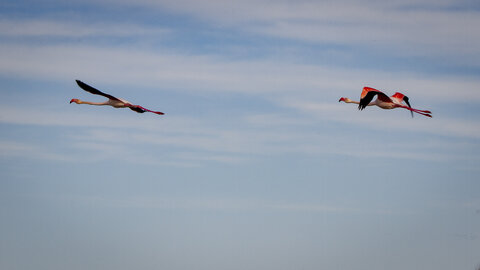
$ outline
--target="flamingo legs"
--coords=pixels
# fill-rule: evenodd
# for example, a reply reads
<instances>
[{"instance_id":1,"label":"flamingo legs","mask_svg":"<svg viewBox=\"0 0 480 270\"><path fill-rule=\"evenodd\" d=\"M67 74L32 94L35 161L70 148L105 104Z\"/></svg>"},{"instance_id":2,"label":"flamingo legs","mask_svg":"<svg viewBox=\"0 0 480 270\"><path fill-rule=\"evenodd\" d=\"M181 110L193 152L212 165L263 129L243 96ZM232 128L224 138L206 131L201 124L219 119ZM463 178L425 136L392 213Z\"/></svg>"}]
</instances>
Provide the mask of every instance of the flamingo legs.
<instances>
[{"instance_id":1,"label":"flamingo legs","mask_svg":"<svg viewBox=\"0 0 480 270\"><path fill-rule=\"evenodd\" d=\"M397 106L411 111L428 117L432 117L431 115L431 111L426 110L422 110L411 108L407 106L401 105L399 105Z\"/></svg>"}]
</instances>

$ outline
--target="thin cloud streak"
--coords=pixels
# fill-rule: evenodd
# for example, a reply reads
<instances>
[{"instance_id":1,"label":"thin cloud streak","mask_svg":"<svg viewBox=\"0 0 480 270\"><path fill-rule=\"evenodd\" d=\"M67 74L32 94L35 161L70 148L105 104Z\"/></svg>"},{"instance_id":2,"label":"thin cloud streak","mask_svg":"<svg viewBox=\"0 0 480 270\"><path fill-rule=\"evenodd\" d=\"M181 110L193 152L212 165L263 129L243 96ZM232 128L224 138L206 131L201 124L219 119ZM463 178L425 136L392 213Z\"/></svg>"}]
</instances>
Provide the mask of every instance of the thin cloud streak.
<instances>
[{"instance_id":1,"label":"thin cloud streak","mask_svg":"<svg viewBox=\"0 0 480 270\"><path fill-rule=\"evenodd\" d=\"M144 25L111 23L86 23L46 19L10 20L4 19L0 21L0 37L37 38L65 38L74 39L90 37L102 38L109 37L125 37L153 36L158 37L169 33L169 30L165 28L149 27Z\"/></svg>"},{"instance_id":2,"label":"thin cloud streak","mask_svg":"<svg viewBox=\"0 0 480 270\"><path fill-rule=\"evenodd\" d=\"M32 159L45 160L57 162L72 162L76 160L70 156L53 151L44 145L18 142L13 140L0 140L0 156L4 158L13 158Z\"/></svg>"}]
</instances>

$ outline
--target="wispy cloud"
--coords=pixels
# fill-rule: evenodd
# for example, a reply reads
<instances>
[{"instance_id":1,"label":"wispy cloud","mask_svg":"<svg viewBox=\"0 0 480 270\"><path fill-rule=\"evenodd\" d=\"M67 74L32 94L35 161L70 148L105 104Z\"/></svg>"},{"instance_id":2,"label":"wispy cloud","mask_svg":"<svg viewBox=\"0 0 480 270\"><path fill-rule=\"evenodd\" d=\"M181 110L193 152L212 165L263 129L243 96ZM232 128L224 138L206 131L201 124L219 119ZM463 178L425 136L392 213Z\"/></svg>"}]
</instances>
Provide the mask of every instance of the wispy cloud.
<instances>
[{"instance_id":1,"label":"wispy cloud","mask_svg":"<svg viewBox=\"0 0 480 270\"><path fill-rule=\"evenodd\" d=\"M382 130L387 129L396 130L400 132L405 131L412 131L446 136L461 137L476 139L480 138L480 127L476 120L465 120L454 118L447 118L443 117L440 119L434 115L432 119L417 115L416 118L421 118L413 120L407 117L391 119L393 112L389 111L384 111L384 113L378 113L378 108L374 107L370 109L376 111L374 115L365 111L359 114L355 105L349 104L342 104L319 103L307 101L303 102L292 102L287 105L309 113L317 119L337 121L356 126L365 126L371 128Z\"/></svg>"},{"instance_id":2,"label":"wispy cloud","mask_svg":"<svg viewBox=\"0 0 480 270\"><path fill-rule=\"evenodd\" d=\"M156 87L160 85L162 89L172 89L199 92L236 92L260 95L268 94L268 98L274 99L301 95L321 99L327 97L331 98L343 95L356 96L364 85L382 88L392 88L392 92L405 89L415 97L428 98L429 101L465 101L480 100L480 93L474 90L480 85L479 80L460 77L421 77L414 74L385 72L373 70L364 70L328 67L328 66L291 63L281 65L278 61L266 59L247 61L234 61L213 55L181 55L167 49L159 51L140 50L125 48L115 48L84 46L31 46L2 44L0 52L0 56L3 60L0 64L0 72L13 76L45 79L86 78L90 81L106 83L120 83L128 85ZM454 88L455 94L451 95Z\"/></svg>"},{"instance_id":3,"label":"wispy cloud","mask_svg":"<svg viewBox=\"0 0 480 270\"><path fill-rule=\"evenodd\" d=\"M458 56L463 55L461 61L476 64L470 57L477 55L480 42L480 35L469 26L480 25L480 21L477 10L459 9L455 7L465 6L457 1L391 1L387 2L371 1L286 1L231 1L227 3L223 1L193 1L189 0L177 1L135 1L123 0L124 4L171 10L180 14L185 14L226 26L240 28L244 31L285 38L299 41L356 45L367 46L373 48L387 50L393 54L406 55L440 57L446 54Z\"/></svg>"},{"instance_id":4,"label":"wispy cloud","mask_svg":"<svg viewBox=\"0 0 480 270\"><path fill-rule=\"evenodd\" d=\"M29 19L25 20L15 19L4 19L0 21L0 36L4 38L9 37L16 37L25 38L29 37L46 38L74 38L74 39L90 37L100 38L111 37L129 37L154 36L158 37L169 32L169 30L165 28L153 27L146 25L119 23L94 22L86 23L84 22L66 21L47 19Z\"/></svg>"},{"instance_id":5,"label":"wispy cloud","mask_svg":"<svg viewBox=\"0 0 480 270\"><path fill-rule=\"evenodd\" d=\"M480 102L480 57L479 6L472 0L383 0L338 0L326 1L304 0L113 0L25 1L2 4L0 27L0 153L3 179L2 198L9 201L3 233L13 246L4 265L13 266L30 251L35 257L30 264L53 268L71 264L67 260L55 260L65 247L76 247L73 256L87 257L72 268L112 265L116 268L145 265L166 268L234 268L246 261L250 269L289 268L331 269L339 266L339 258L354 258L341 264L348 270L350 261L360 262L364 269L384 269L387 264L405 270L419 265L410 259L428 249L431 254L448 254L434 265L445 268L456 263L466 269L476 258L465 249L441 248L466 243L451 236L478 238L480 231L449 229L471 228L472 220L458 217L480 217L480 205L476 195L480 144L479 106ZM417 115L412 119L407 110L382 110L373 106L360 112L354 105L337 102L341 96L358 99L363 86L375 87L391 95L397 90L409 96L414 108L433 110L433 119ZM166 115L138 114L127 109L69 104L70 97L101 102L102 98L79 89L73 80L80 79L101 90L149 108L165 111ZM106 251L104 247L127 232L141 232L128 246ZM47 230L29 233L24 244L14 242L34 225ZM53 244L42 252L46 239L61 239L59 246ZM118 227L118 220L130 215L135 220ZM401 244L385 251L385 240ZM431 258L422 258L420 265L433 265ZM117 254L134 254L119 263ZM320 261L316 250L328 250ZM366 240L375 243L360 252ZM158 251L167 257L152 261ZM185 265L181 256L195 258ZM104 243L97 249L90 248L95 242ZM95 261L103 251L105 259Z\"/></svg>"},{"instance_id":6,"label":"wispy cloud","mask_svg":"<svg viewBox=\"0 0 480 270\"><path fill-rule=\"evenodd\" d=\"M73 159L67 155L59 153L54 150L50 149L44 145L35 144L31 143L26 143L20 142L13 140L0 140L0 156L8 158L12 158L13 157L17 158L36 159L52 161L59 162L66 162L73 161Z\"/></svg>"},{"instance_id":7,"label":"wispy cloud","mask_svg":"<svg viewBox=\"0 0 480 270\"><path fill-rule=\"evenodd\" d=\"M146 24L104 23L47 19L0 20L1 37L14 40L0 45L0 73L8 76L40 80L71 81L78 79L86 80L98 87L132 86L133 91L166 91L206 95L214 93L236 93L259 99L269 104L271 112L259 112L254 110L227 120L238 122L236 127L221 124L224 118L216 117L217 122L191 117L169 115L161 120L161 129L152 124L152 119L126 116L116 120L107 115L81 114L65 112L60 117L57 112L3 105L0 111L1 123L79 128L87 127L89 131L70 138L76 147L95 151L102 143L106 153L127 152L132 150L112 147L115 142L127 143L133 138L142 144L158 147L173 146L178 148L174 155L179 160L212 160L237 163L246 155L268 153L326 153L356 155L361 149L344 147L335 129L312 133L312 128L324 123L367 128L379 131L412 132L465 139L478 139L479 130L476 120L447 118L436 113L447 103L478 103L480 79L464 76L438 76L385 70L336 66L321 62L311 63L268 55L245 59L233 59L221 53L183 52L169 46L85 42L82 46L53 38L51 42L27 44L17 37L60 37L71 39L77 37L134 37L138 35L162 35L167 30ZM385 47L400 49L404 52L391 51L397 56L406 52L410 55L438 50L446 53L476 54L478 38L463 26L479 24L475 11L450 11L451 1L444 1L429 8L421 7L414 3L397 2L389 3L345 1L325 3L302 1L293 4L286 1L234 1L227 4L220 1L204 2L186 1L122 1L126 6L130 5L172 10L179 14L187 14L206 21L220 22L222 26L243 33L252 33L314 43L334 42L357 46L371 46L373 50ZM361 88L366 85L388 90L405 92L419 109L431 109L434 113L433 119L403 117L392 122L393 112L372 115L368 112L356 113L356 107L337 103L339 96L358 98ZM434 154L426 152L378 151L362 154L374 157L393 156L400 158L433 159ZM130 129L127 137L107 130L123 129L127 125ZM316 141L328 142L320 146L310 143Z\"/></svg>"},{"instance_id":8,"label":"wispy cloud","mask_svg":"<svg viewBox=\"0 0 480 270\"><path fill-rule=\"evenodd\" d=\"M349 112L347 104L327 105L318 107L320 110L304 105L298 110L307 110L310 116L265 115L252 113L232 119L237 123L235 127L221 124L220 119L204 119L192 117L138 118L136 114L128 115L118 121L108 115L67 113L60 115L39 110L30 112L8 107L0 108L1 116L7 111L11 117L0 118L1 123L31 125L69 127L71 132L62 132L63 140L71 150L76 150L79 161L83 160L84 155L90 157L85 160L121 160L131 163L184 166L194 166L206 162L241 163L253 161L266 155L288 155L292 154L313 156L326 155L343 155L366 158L387 158L425 160L443 162L476 158L459 153L463 150L479 147L473 142L456 143L446 142L449 137L477 139L479 133L473 123L464 122L463 127L451 120L452 128L442 127L446 123L441 121L431 124L431 120L410 119L409 115L405 113L405 119L393 123L390 118L362 112L362 117ZM361 145L351 141L348 135L329 127L338 125L355 126L362 130L365 128L378 131L380 136L386 132L395 132L401 135L414 133L435 134L436 139L429 142L407 143L384 140L385 145L379 145L375 133L363 139ZM4 155L30 155L30 151L5 148ZM36 150L42 153L65 153L54 145L47 151ZM365 152L365 145L375 146ZM448 137L442 139L439 134Z\"/></svg>"}]
</instances>

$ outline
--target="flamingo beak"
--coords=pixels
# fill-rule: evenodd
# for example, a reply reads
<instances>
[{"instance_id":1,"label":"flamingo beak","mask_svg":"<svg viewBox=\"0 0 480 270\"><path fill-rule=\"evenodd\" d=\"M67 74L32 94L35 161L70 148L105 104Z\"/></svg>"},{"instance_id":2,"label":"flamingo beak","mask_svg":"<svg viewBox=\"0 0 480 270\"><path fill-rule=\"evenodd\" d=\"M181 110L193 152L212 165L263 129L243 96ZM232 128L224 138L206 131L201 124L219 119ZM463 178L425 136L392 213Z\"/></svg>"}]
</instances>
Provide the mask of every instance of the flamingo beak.
<instances>
[{"instance_id":1,"label":"flamingo beak","mask_svg":"<svg viewBox=\"0 0 480 270\"><path fill-rule=\"evenodd\" d=\"M341 97L338 102L345 101L345 98L343 97Z\"/></svg>"},{"instance_id":2,"label":"flamingo beak","mask_svg":"<svg viewBox=\"0 0 480 270\"><path fill-rule=\"evenodd\" d=\"M76 103L77 101L77 99L71 99L70 102L70 104L74 102Z\"/></svg>"}]
</instances>

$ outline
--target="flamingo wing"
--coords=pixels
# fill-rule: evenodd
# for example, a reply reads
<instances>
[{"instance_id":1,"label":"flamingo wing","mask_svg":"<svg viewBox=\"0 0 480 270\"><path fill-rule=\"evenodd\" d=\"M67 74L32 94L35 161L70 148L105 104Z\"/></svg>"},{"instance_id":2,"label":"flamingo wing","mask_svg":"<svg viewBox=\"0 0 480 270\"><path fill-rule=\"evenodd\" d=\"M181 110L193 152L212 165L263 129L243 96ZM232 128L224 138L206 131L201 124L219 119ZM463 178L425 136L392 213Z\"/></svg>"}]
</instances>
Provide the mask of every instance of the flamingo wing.
<instances>
[{"instance_id":1,"label":"flamingo wing","mask_svg":"<svg viewBox=\"0 0 480 270\"><path fill-rule=\"evenodd\" d=\"M108 94L104 93L97 89L86 84L79 80L76 80L77 83L79 87L88 92L93 94L100 95L112 100L116 100L121 101L121 100L115 97Z\"/></svg>"},{"instance_id":2,"label":"flamingo wing","mask_svg":"<svg viewBox=\"0 0 480 270\"><path fill-rule=\"evenodd\" d=\"M131 110L136 112L139 113L143 113L146 111L141 108L136 106L128 106Z\"/></svg>"},{"instance_id":3,"label":"flamingo wing","mask_svg":"<svg viewBox=\"0 0 480 270\"><path fill-rule=\"evenodd\" d=\"M407 104L409 108L412 108L409 102L409 98L403 94L398 92L396 92L393 96L392 94L392 98L395 98L401 102L402 100ZM414 111L410 110L412 118L413 118L413 112Z\"/></svg>"},{"instance_id":4,"label":"flamingo wing","mask_svg":"<svg viewBox=\"0 0 480 270\"><path fill-rule=\"evenodd\" d=\"M150 112L160 115L164 115L164 113L163 112L155 111L150 110L143 107L139 105L135 105L129 104L127 102L126 106L130 108L130 109L139 113Z\"/></svg>"},{"instance_id":5,"label":"flamingo wing","mask_svg":"<svg viewBox=\"0 0 480 270\"><path fill-rule=\"evenodd\" d=\"M360 101L358 106L359 110L363 110L366 106L368 106L375 96L380 100L386 102L392 102L391 98L382 92L376 89L368 87L364 87L362 92Z\"/></svg>"},{"instance_id":6,"label":"flamingo wing","mask_svg":"<svg viewBox=\"0 0 480 270\"><path fill-rule=\"evenodd\" d=\"M411 108L412 108L409 102L409 98L406 96L404 96L403 99L410 109ZM413 112L414 111L410 110L412 118L413 118Z\"/></svg>"}]
</instances>

